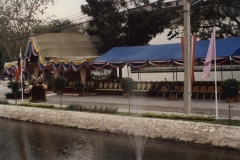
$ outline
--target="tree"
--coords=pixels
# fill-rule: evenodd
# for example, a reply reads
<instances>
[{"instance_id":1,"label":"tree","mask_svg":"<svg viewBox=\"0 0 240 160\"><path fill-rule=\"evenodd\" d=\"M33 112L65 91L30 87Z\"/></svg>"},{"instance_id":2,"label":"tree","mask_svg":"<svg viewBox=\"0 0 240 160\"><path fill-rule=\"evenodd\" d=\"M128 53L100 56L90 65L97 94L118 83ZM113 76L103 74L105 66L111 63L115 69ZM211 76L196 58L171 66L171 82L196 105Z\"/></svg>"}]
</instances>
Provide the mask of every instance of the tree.
<instances>
[{"instance_id":1,"label":"tree","mask_svg":"<svg viewBox=\"0 0 240 160\"><path fill-rule=\"evenodd\" d=\"M15 81L16 82L9 82L7 87L11 89L12 89L12 93L16 94L15 95L15 105L17 105L17 93L19 92L20 86L21 84L19 82Z\"/></svg>"},{"instance_id":2,"label":"tree","mask_svg":"<svg viewBox=\"0 0 240 160\"><path fill-rule=\"evenodd\" d=\"M231 99L237 95L239 90L239 85L237 80L235 79L227 79L223 82L222 87L222 91L224 95L228 98L229 106L229 120L231 120L231 114L230 110L231 106Z\"/></svg>"},{"instance_id":3,"label":"tree","mask_svg":"<svg viewBox=\"0 0 240 160\"><path fill-rule=\"evenodd\" d=\"M212 29L215 25L217 31L216 32L216 38L233 37L240 36L240 1L238 0L214 0L202 1L198 3L194 4L198 0L193 0L195 1L192 1L193 6L191 6L191 33L197 35L199 39L204 40L208 39L211 37ZM178 35L183 33L183 31L179 30L178 31L179 26L183 26L183 17L179 17L176 22L175 27L172 27L169 36L170 39Z\"/></svg>"},{"instance_id":4,"label":"tree","mask_svg":"<svg viewBox=\"0 0 240 160\"><path fill-rule=\"evenodd\" d=\"M0 75L3 76L4 76L3 73L4 66L3 59L3 54L4 50L0 45Z\"/></svg>"},{"instance_id":5,"label":"tree","mask_svg":"<svg viewBox=\"0 0 240 160\"><path fill-rule=\"evenodd\" d=\"M57 76L54 80L53 86L54 90L61 92L60 93L60 106L62 109L62 92L65 88L67 84L65 83L67 83L67 79L66 78L59 75L60 76Z\"/></svg>"},{"instance_id":6,"label":"tree","mask_svg":"<svg viewBox=\"0 0 240 160\"><path fill-rule=\"evenodd\" d=\"M129 98L129 107L128 111L130 115L130 99L132 92L133 94L134 89L136 89L136 84L133 79L129 77L124 77L126 78L122 78L120 84L123 91L123 96L125 93L125 96L123 97Z\"/></svg>"},{"instance_id":7,"label":"tree","mask_svg":"<svg viewBox=\"0 0 240 160\"><path fill-rule=\"evenodd\" d=\"M169 8L162 8L163 0L159 0L157 4L150 4L148 0L132 0L129 2L125 0L116 0L112 1L104 0L99 1L93 0L86 0L88 4L86 5L82 5L81 8L82 12L87 15L92 17L94 20L89 23L90 28L89 26L86 30L89 35L93 38L93 42L96 48L100 54L104 53L114 47L119 46L131 46L148 45L149 41L157 35L163 32L165 28L170 26L173 19L178 15L173 9ZM132 9L132 7L136 7L138 9ZM101 17L101 19L98 18Z\"/></svg>"},{"instance_id":8,"label":"tree","mask_svg":"<svg viewBox=\"0 0 240 160\"><path fill-rule=\"evenodd\" d=\"M32 0L2 0L0 3L0 26L1 30L0 33L0 37L2 42L1 44L5 49L7 56L8 57L10 61L16 60L19 54L19 50L20 46L24 47L27 43L26 44L29 34L30 36L31 29L36 25L43 22L42 20L37 17L37 16L42 15L44 14L46 9L47 9L47 5L50 3L54 4L55 0L46 0L42 1ZM25 35L26 39L7 42L10 39L16 39Z\"/></svg>"},{"instance_id":9,"label":"tree","mask_svg":"<svg viewBox=\"0 0 240 160\"><path fill-rule=\"evenodd\" d=\"M80 26L74 26L74 23L73 24L70 20L66 20L60 21L62 20L53 20L48 23L44 25L40 24L35 26L33 29L34 33L39 33L51 31L51 33L63 33L61 32L68 33L75 33L82 32L82 27ZM70 27L68 26L73 26L73 27L68 28Z\"/></svg>"}]
</instances>

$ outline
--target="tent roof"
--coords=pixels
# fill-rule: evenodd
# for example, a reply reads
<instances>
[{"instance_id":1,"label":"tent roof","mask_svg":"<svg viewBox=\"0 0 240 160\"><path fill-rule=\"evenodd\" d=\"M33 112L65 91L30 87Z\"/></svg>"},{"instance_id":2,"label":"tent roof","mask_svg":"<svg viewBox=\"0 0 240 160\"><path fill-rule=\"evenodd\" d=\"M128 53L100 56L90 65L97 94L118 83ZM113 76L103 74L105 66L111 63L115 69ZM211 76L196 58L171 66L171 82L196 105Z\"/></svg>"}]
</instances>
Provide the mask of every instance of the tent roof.
<instances>
[{"instance_id":1,"label":"tent roof","mask_svg":"<svg viewBox=\"0 0 240 160\"><path fill-rule=\"evenodd\" d=\"M98 56L96 51L88 36L86 34L66 33L48 33L46 34L38 35L34 37L34 39L43 57L50 59L51 58L56 58L60 57L64 59L65 58L87 57L94 57Z\"/></svg>"},{"instance_id":2,"label":"tent roof","mask_svg":"<svg viewBox=\"0 0 240 160\"><path fill-rule=\"evenodd\" d=\"M14 61L10 62L5 62L4 67L5 68L12 68L13 66L17 66L18 61Z\"/></svg>"},{"instance_id":3,"label":"tent roof","mask_svg":"<svg viewBox=\"0 0 240 160\"><path fill-rule=\"evenodd\" d=\"M156 60L173 60L182 59L182 50L181 43L177 43L173 44L152 45L146 46L139 46L119 47L115 47L100 57L95 60L94 62L123 62L127 61ZM239 55L240 57L240 37L232 37L234 38L217 39L216 42L216 46L217 50L216 51L217 57L224 56L235 56ZM210 42L209 40L206 40L202 41L197 41L196 48L196 53L195 58L205 58L208 50L208 47Z\"/></svg>"},{"instance_id":4,"label":"tent roof","mask_svg":"<svg viewBox=\"0 0 240 160\"><path fill-rule=\"evenodd\" d=\"M226 56L239 56L240 54L240 37L234 37L230 38L216 39L216 53L217 57ZM196 54L196 58L205 58L207 54L208 48L210 42L209 40L206 40L202 41L198 41L197 43Z\"/></svg>"}]
</instances>

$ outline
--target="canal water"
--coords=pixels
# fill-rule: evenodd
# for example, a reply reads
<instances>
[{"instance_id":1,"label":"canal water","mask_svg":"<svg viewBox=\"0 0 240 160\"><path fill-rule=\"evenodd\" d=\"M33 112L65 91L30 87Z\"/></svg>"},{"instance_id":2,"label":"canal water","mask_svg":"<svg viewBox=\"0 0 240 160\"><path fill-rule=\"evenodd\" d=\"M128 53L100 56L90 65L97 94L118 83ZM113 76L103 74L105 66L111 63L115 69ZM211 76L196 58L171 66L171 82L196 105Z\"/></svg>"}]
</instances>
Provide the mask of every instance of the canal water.
<instances>
[{"instance_id":1,"label":"canal water","mask_svg":"<svg viewBox=\"0 0 240 160\"><path fill-rule=\"evenodd\" d=\"M134 148L131 142L130 136L115 134L90 131L53 126L47 125L16 121L4 119L0 119L0 159L3 160L135 160ZM172 141L165 141L158 139L152 139L148 138L145 144L143 156L142 160L240 160L240 151L219 148L203 145L190 144Z\"/></svg>"}]
</instances>

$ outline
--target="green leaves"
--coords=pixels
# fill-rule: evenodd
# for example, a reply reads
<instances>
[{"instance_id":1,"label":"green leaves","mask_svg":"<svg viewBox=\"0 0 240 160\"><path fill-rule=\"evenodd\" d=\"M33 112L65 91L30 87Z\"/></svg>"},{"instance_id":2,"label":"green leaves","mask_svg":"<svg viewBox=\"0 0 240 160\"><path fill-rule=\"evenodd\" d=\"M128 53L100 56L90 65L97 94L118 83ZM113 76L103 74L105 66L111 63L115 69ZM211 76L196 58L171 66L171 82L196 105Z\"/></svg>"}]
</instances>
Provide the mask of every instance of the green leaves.
<instances>
[{"instance_id":1,"label":"green leaves","mask_svg":"<svg viewBox=\"0 0 240 160\"><path fill-rule=\"evenodd\" d=\"M16 93L19 91L21 84L18 82L9 82L7 87L11 89L12 89L13 92Z\"/></svg>"},{"instance_id":2,"label":"green leaves","mask_svg":"<svg viewBox=\"0 0 240 160\"><path fill-rule=\"evenodd\" d=\"M222 91L226 96L227 97L231 97L229 98L236 96L234 95L238 94L239 87L238 83L236 79L228 79L224 81L222 85Z\"/></svg>"},{"instance_id":3,"label":"green leaves","mask_svg":"<svg viewBox=\"0 0 240 160\"><path fill-rule=\"evenodd\" d=\"M149 41L158 34L163 32L165 28L171 25L171 21L175 19L177 14L174 9L162 8L162 0L157 3L158 4L141 7L145 4L149 4L149 0L135 0L127 1L123 0L111 1L99 1L87 0L88 4L81 7L83 13L96 19L90 23L86 30L90 37L99 37L92 40L98 52L101 54L106 52L114 47L121 46L131 46L148 45ZM104 17L103 19L99 19L98 20L99 16ZM132 9L133 7L137 7L137 9Z\"/></svg>"},{"instance_id":4,"label":"green leaves","mask_svg":"<svg viewBox=\"0 0 240 160\"><path fill-rule=\"evenodd\" d=\"M39 18L39 16L45 12L46 8L46 6L50 4L48 3L52 3L56 0L46 0L36 1L28 0L30 1L22 0L3 0L1 1L0 14L0 40L2 41L1 45L3 45L6 50L4 57L5 59L7 56L7 61L12 61L16 60L19 54L19 49L21 45L24 49L24 47L27 43L28 38L33 27L43 22ZM25 40L15 40L12 39L17 39L21 37L27 37ZM14 40L9 43L3 43L6 41L10 41L8 40Z\"/></svg>"},{"instance_id":5,"label":"green leaves","mask_svg":"<svg viewBox=\"0 0 240 160\"><path fill-rule=\"evenodd\" d=\"M59 76L54 79L54 83L53 86L55 90L61 90L65 89L65 88L67 85L67 79L66 78L59 75Z\"/></svg>"},{"instance_id":6,"label":"green leaves","mask_svg":"<svg viewBox=\"0 0 240 160\"><path fill-rule=\"evenodd\" d=\"M124 93L132 93L135 88L136 88L136 84L133 80L132 78L126 77L127 78L122 78L120 84L122 89Z\"/></svg>"}]
</instances>

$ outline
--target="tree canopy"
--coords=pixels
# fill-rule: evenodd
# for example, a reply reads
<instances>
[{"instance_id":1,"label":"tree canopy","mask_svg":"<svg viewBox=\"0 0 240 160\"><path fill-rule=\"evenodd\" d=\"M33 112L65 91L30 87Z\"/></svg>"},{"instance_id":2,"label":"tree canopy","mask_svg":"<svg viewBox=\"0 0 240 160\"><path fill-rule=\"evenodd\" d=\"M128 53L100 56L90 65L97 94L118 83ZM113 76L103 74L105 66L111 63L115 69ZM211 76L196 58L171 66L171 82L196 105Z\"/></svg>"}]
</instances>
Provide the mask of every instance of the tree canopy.
<instances>
[{"instance_id":1,"label":"tree canopy","mask_svg":"<svg viewBox=\"0 0 240 160\"><path fill-rule=\"evenodd\" d=\"M211 36L212 31L213 27L216 27L216 37L219 38L233 37L240 36L240 1L238 0L215 0L201 1L197 3L196 4L197 0L193 0L191 4L195 4L191 6L191 33L197 35L199 39L204 40L209 39ZM181 16L176 22L174 27L170 28L172 29L170 35L169 33L170 38L176 37L175 36L183 33L183 31L179 31L178 28L183 25L183 17Z\"/></svg>"},{"instance_id":2,"label":"tree canopy","mask_svg":"<svg viewBox=\"0 0 240 160\"><path fill-rule=\"evenodd\" d=\"M4 62L2 58L3 56L4 49L0 46L0 75L2 75L3 74Z\"/></svg>"},{"instance_id":3,"label":"tree canopy","mask_svg":"<svg viewBox=\"0 0 240 160\"><path fill-rule=\"evenodd\" d=\"M157 1L157 3L150 3L149 0L132 0L128 1L124 0L115 0L111 1L105 0L101 0L97 1L93 0L86 0L88 4L81 7L82 12L93 18L86 30L92 39L99 53L105 53L113 47L120 46L127 46L148 45L149 41L157 35L162 33L165 28L171 28L167 38L171 39L177 36L183 36L183 23L182 6L178 7L169 6L172 2L165 3L161 0ZM216 34L217 38L231 37L240 35L240 1L238 0L211 0L205 1L191 0L191 33L197 35L200 40L208 39L211 37L212 29L215 25L217 31Z\"/></svg>"},{"instance_id":4,"label":"tree canopy","mask_svg":"<svg viewBox=\"0 0 240 160\"><path fill-rule=\"evenodd\" d=\"M33 29L34 33L42 33L44 32L59 33L65 32L70 33L75 33L80 32L82 31L82 27L80 26L75 26L74 23L73 23L69 20L53 20L48 23L46 24L37 24ZM69 26L73 26L74 27L69 27Z\"/></svg>"},{"instance_id":5,"label":"tree canopy","mask_svg":"<svg viewBox=\"0 0 240 160\"><path fill-rule=\"evenodd\" d=\"M149 41L157 35L163 33L165 28L170 28L169 39L182 35L183 31L181 28L183 25L182 6L178 7L166 6L172 2L165 3L161 0L154 3L150 3L149 0L85 0L89 4L81 6L81 12L93 18L92 19L85 29L82 27L77 27L69 20L55 20L48 23L42 23L46 20L39 19L38 15L44 14L49 4L54 4L57 0L45 0L41 1L33 0L2 0L0 3L0 45L3 49L2 59L5 61L12 61L18 58L20 45L24 49L28 41L27 40L32 30L35 33L40 33L51 30L54 32L81 32L86 31L90 36L99 54L105 53L113 47L122 46L129 46L148 45ZM198 38L202 40L209 39L213 28L215 25L217 30L216 35L218 38L240 36L240 0L210 0L204 1L192 0L191 13L191 33L198 35ZM26 39L17 39L20 37L26 37ZM14 39L16 40L9 42L7 41Z\"/></svg>"},{"instance_id":6,"label":"tree canopy","mask_svg":"<svg viewBox=\"0 0 240 160\"><path fill-rule=\"evenodd\" d=\"M115 1L103 0L99 1L93 0L86 0L88 4L86 5L82 5L81 8L82 12L87 15L92 17L94 19L89 23L89 27L86 29L87 33L95 40L93 42L99 53L104 53L109 50L113 47L122 46L129 46L148 45L149 41L153 38L158 34L162 33L166 27L170 27L172 20L176 18L177 13L173 9L167 8L162 8L163 0L159 0L158 3L150 4L149 0L133 0L129 1L121 0L113 0Z\"/></svg>"},{"instance_id":7,"label":"tree canopy","mask_svg":"<svg viewBox=\"0 0 240 160\"><path fill-rule=\"evenodd\" d=\"M24 37L24 36L28 37L30 34L32 28L36 25L43 22L38 16L44 14L47 7L50 3L54 4L56 0L40 0L42 1L34 0L2 0L0 3L0 40L2 41L1 45L5 48L6 53L5 51L4 59L6 59L10 61L16 60L19 54L19 49L21 45L23 49L24 47L27 43L27 38L22 40L17 40L9 42L6 42L10 39L18 39L18 37Z\"/></svg>"}]
</instances>

